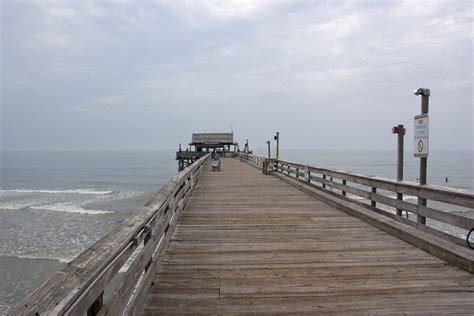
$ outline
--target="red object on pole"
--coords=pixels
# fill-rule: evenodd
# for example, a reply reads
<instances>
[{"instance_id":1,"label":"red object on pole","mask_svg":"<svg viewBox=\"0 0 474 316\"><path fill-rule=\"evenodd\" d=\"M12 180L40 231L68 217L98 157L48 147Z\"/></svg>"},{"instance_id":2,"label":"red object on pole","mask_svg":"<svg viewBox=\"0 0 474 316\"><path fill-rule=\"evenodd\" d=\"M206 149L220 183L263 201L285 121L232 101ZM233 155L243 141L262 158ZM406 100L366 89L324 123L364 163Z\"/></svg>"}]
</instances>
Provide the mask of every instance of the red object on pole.
<instances>
[{"instance_id":1,"label":"red object on pole","mask_svg":"<svg viewBox=\"0 0 474 316\"><path fill-rule=\"evenodd\" d=\"M395 134L399 134L400 132L400 128L397 126L393 127L392 128L392 133Z\"/></svg>"}]
</instances>

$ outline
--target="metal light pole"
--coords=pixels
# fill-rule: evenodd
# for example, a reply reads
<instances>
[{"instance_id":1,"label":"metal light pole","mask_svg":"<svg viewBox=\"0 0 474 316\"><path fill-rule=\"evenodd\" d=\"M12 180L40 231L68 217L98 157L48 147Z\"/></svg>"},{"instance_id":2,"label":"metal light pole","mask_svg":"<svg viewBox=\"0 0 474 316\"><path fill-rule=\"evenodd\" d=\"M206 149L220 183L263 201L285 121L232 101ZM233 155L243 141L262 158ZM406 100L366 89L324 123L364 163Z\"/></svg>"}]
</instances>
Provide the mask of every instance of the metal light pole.
<instances>
[{"instance_id":1,"label":"metal light pole","mask_svg":"<svg viewBox=\"0 0 474 316\"><path fill-rule=\"evenodd\" d=\"M399 125L392 128L392 133L397 134L398 134L397 151L397 181L403 181L403 170L404 148L404 136L406 132L406 130L403 125ZM401 193L397 193L397 200L403 200L403 194ZM402 216L402 209L397 208L396 212L398 216Z\"/></svg>"},{"instance_id":2,"label":"metal light pole","mask_svg":"<svg viewBox=\"0 0 474 316\"><path fill-rule=\"evenodd\" d=\"M276 140L276 160L279 160L279 132L276 132L276 135L274 136L274 140Z\"/></svg>"},{"instance_id":3,"label":"metal light pole","mask_svg":"<svg viewBox=\"0 0 474 316\"><path fill-rule=\"evenodd\" d=\"M270 142L269 140L268 140L265 142L267 143L268 151L268 158L271 158Z\"/></svg>"},{"instance_id":4,"label":"metal light pole","mask_svg":"<svg viewBox=\"0 0 474 316\"><path fill-rule=\"evenodd\" d=\"M418 143L415 143L415 156L420 157L419 184L424 185L426 184L427 174L427 168L428 146L427 142L428 132L427 134L428 127L427 123L428 117L429 100L430 94L430 90L425 88L420 88L414 91L414 95L421 95L421 115L415 117L415 123L417 119L426 119L426 138L418 140ZM426 217L417 214L417 223L425 225L426 223ZM423 207L427 205L426 199L422 198L418 198L418 206ZM415 125L415 138L417 134L417 130ZM425 143L422 141L426 139Z\"/></svg>"}]
</instances>

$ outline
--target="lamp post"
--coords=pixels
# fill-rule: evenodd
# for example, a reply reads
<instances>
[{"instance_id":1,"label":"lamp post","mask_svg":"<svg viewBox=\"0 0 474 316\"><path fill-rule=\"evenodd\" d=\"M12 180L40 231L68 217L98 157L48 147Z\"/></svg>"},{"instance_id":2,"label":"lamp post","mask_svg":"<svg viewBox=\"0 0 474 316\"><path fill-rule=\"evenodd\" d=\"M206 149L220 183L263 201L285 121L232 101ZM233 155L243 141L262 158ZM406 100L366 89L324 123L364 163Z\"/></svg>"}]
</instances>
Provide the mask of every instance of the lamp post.
<instances>
[{"instance_id":1,"label":"lamp post","mask_svg":"<svg viewBox=\"0 0 474 316\"><path fill-rule=\"evenodd\" d=\"M268 140L265 142L267 143L268 151L268 158L271 158L270 143L270 141Z\"/></svg>"}]
</instances>

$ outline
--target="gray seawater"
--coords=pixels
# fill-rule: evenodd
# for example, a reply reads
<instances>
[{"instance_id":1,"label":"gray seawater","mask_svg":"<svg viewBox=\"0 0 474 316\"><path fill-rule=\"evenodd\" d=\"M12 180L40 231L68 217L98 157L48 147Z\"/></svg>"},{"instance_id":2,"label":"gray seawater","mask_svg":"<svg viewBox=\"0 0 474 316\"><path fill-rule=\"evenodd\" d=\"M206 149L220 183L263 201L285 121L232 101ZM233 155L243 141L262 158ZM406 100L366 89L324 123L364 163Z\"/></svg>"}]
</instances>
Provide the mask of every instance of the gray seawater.
<instances>
[{"instance_id":1,"label":"gray seawater","mask_svg":"<svg viewBox=\"0 0 474 316\"><path fill-rule=\"evenodd\" d=\"M147 202L177 171L174 150L132 150L128 151L1 151L0 171L0 315L5 314L8 308L21 300L64 265L90 246Z\"/></svg>"},{"instance_id":2,"label":"gray seawater","mask_svg":"<svg viewBox=\"0 0 474 316\"><path fill-rule=\"evenodd\" d=\"M142 206L163 185L178 171L173 150L130 150L122 151L1 151L0 173L0 314L5 314L9 307L20 301L58 270ZM330 150L283 150L280 155L282 159L331 168L390 178L394 178L396 173L396 157L394 151ZM428 164L428 183L470 189L474 189L473 152L432 151ZM418 160L405 154L405 180L415 180L418 173ZM255 151L264 155L264 149ZM450 181L445 183L446 176Z\"/></svg>"}]
</instances>

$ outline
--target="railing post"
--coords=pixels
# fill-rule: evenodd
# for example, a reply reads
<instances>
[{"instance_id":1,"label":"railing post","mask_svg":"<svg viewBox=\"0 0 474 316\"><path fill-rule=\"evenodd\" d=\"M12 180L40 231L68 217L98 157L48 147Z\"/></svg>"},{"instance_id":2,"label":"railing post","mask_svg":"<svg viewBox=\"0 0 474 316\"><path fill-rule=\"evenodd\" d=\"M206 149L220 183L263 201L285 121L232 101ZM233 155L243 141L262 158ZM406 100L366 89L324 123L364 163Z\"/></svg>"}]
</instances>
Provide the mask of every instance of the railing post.
<instances>
[{"instance_id":1,"label":"railing post","mask_svg":"<svg viewBox=\"0 0 474 316\"><path fill-rule=\"evenodd\" d=\"M299 168L296 168L296 178L299 179Z\"/></svg>"},{"instance_id":2,"label":"railing post","mask_svg":"<svg viewBox=\"0 0 474 316\"><path fill-rule=\"evenodd\" d=\"M102 291L98 298L94 302L89 308L87 311L87 316L93 316L98 315L98 314L100 310L103 306L103 296L104 292Z\"/></svg>"},{"instance_id":3,"label":"railing post","mask_svg":"<svg viewBox=\"0 0 474 316\"><path fill-rule=\"evenodd\" d=\"M415 95L421 95L421 114L426 116L426 119L428 119L427 115L428 115L430 91L430 89L420 88L415 91ZM419 185L426 185L427 173L427 155L428 157L427 150L425 155L420 155L420 164ZM427 206L427 199L418 197L418 207L422 207ZM425 225L426 223L426 217L417 214L417 223ZM424 144L425 148L427 148L428 144ZM422 150L419 151L422 152Z\"/></svg>"},{"instance_id":4,"label":"railing post","mask_svg":"<svg viewBox=\"0 0 474 316\"><path fill-rule=\"evenodd\" d=\"M404 136L406 132L406 130L403 125L398 125L396 129L395 126L392 130L393 133L397 133L398 135L397 150L397 181L403 181L403 171L404 149ZM397 208L395 213L399 216L402 216L402 209ZM397 200L403 200L403 194L397 192Z\"/></svg>"},{"instance_id":5,"label":"railing post","mask_svg":"<svg viewBox=\"0 0 474 316\"><path fill-rule=\"evenodd\" d=\"M346 185L346 181L344 178L342 181L343 186L344 185ZM346 196L346 191L342 190L342 195L345 196Z\"/></svg>"},{"instance_id":6,"label":"railing post","mask_svg":"<svg viewBox=\"0 0 474 316\"><path fill-rule=\"evenodd\" d=\"M372 207L376 207L376 201L372 200L372 196L371 199L371 205ZM377 191L376 187L372 187L371 193L372 192L374 195Z\"/></svg>"},{"instance_id":7,"label":"railing post","mask_svg":"<svg viewBox=\"0 0 474 316\"><path fill-rule=\"evenodd\" d=\"M310 167L306 167L306 179L305 179L309 184L311 181L311 172L309 168Z\"/></svg>"},{"instance_id":8,"label":"railing post","mask_svg":"<svg viewBox=\"0 0 474 316\"><path fill-rule=\"evenodd\" d=\"M325 188L326 188L326 184L325 184L324 180L326 180L326 175L323 174L323 178L322 187Z\"/></svg>"}]
</instances>

